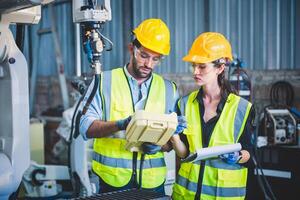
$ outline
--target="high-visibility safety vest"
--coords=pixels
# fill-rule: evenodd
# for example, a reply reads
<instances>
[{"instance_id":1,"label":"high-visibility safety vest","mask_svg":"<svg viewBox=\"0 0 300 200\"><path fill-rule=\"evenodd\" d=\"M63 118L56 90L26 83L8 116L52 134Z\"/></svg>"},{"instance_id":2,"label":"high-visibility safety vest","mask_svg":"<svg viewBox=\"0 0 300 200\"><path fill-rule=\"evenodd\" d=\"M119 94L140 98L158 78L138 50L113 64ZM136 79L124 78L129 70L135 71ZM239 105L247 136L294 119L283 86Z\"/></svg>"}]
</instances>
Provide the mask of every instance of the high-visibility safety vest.
<instances>
[{"instance_id":1,"label":"high-visibility safety vest","mask_svg":"<svg viewBox=\"0 0 300 200\"><path fill-rule=\"evenodd\" d=\"M133 153L126 150L125 147L126 141L125 139L125 131L120 131L111 135L113 136L102 138L98 138L94 140L94 151L92 163L92 167L95 173L100 176L104 182L114 187L122 187L129 183L133 175ZM101 74L100 86L100 90L103 106L103 120L109 121L113 121L126 118L134 113L134 107L129 84L123 68L119 68L111 71L106 71ZM176 102L174 102L176 88L174 84L153 73L153 76L149 90L147 100L144 109L152 113L169 113L169 111L173 109ZM159 152L153 155L146 155L143 163L142 178L142 188L154 188L159 186L164 182L166 175L166 167L163 152ZM139 179L140 162L141 154L138 152L136 165L137 171L137 182Z\"/></svg>"},{"instance_id":2,"label":"high-visibility safety vest","mask_svg":"<svg viewBox=\"0 0 300 200\"><path fill-rule=\"evenodd\" d=\"M173 188L173 192L172 196L174 200L194 200L198 187L202 187L200 198L202 200L240 200L245 198L247 177L248 169L238 164L229 165L220 159L214 159L212 160L206 160L204 165L199 165L200 161L192 163L182 163L178 174L176 182ZM223 109L213 131L209 142L208 147L218 146L237 143L243 131L252 105L246 100L233 94L229 94ZM181 99L180 98L179 106L181 111L186 117L188 126L184 133L187 137L190 152L194 152L198 149L202 148L202 138L201 117L199 108L199 104L196 98L199 91L194 91L189 95ZM199 174L201 166L205 167L204 169L202 185L198 185Z\"/></svg>"}]
</instances>

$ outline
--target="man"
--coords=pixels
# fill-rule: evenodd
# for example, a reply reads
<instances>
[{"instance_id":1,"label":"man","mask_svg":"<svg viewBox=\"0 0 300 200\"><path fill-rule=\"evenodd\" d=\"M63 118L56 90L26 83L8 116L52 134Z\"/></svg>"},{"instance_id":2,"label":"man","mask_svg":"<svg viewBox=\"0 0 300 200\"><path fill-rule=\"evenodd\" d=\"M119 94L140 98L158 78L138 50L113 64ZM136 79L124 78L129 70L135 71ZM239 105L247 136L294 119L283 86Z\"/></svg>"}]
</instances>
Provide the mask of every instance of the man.
<instances>
[{"instance_id":1,"label":"man","mask_svg":"<svg viewBox=\"0 0 300 200\"><path fill-rule=\"evenodd\" d=\"M152 72L155 67L160 64L164 55L168 55L170 51L170 35L169 30L165 23L159 19L147 19L140 24L133 32L135 37L128 47L130 55L130 61L126 66L102 73L99 78L99 84L97 79L92 82L85 96L83 103L84 105L92 93L96 92L91 102L85 115L82 116L80 122L80 131L84 138L95 138L94 145L94 152L92 164L93 171L99 176L100 182L100 193L139 187L149 189L153 189L164 194L164 185L166 170L164 155L159 146L148 144L143 145L145 154L128 152L125 148L125 130L134 112L141 109L155 113L169 113L174 111L175 106L178 96L175 84Z\"/></svg>"}]
</instances>

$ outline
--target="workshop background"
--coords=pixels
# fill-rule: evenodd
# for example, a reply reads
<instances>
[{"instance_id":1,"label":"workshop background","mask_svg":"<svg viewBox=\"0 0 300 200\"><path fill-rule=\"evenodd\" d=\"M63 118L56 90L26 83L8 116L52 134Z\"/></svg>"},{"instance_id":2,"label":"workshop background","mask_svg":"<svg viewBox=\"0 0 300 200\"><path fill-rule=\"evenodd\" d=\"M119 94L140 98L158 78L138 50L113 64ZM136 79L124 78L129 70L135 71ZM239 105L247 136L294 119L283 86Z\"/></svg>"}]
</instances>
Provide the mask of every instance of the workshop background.
<instances>
[{"instance_id":1,"label":"workshop background","mask_svg":"<svg viewBox=\"0 0 300 200\"><path fill-rule=\"evenodd\" d=\"M112 20L103 26L103 34L114 43L113 50L103 53L103 70L124 66L128 59L127 45L132 37L130 31L144 19L152 17L162 18L169 27L171 32L171 53L155 71L173 80L178 84L181 94L187 94L194 85L190 75L188 64L182 61L182 57L186 54L197 35L205 31L212 31L221 32L230 40L234 54L245 62L246 68L253 83L253 100L267 105L269 90L272 83L279 80L288 80L298 92L300 86L299 82L300 68L298 64L300 60L298 56L300 52L300 2L295 0L249 0L245 1L235 0L124 0L111 0ZM51 26L51 18L46 5L42 11L42 19L38 25L31 25L26 28L26 34L24 52L31 70L36 69L37 73L34 81L37 87L35 91L35 103L31 109L31 113L39 114L50 107L55 107L61 104L61 100L57 78L54 44L51 34L42 34L38 32ZM81 72L76 74L76 64L75 54L76 50L75 35L75 26L72 22L72 14L71 1L56 1L54 8L65 73L69 80L75 75L90 73L89 64L83 52L81 52ZM295 92L295 102L300 106L299 93Z\"/></svg>"},{"instance_id":2,"label":"workshop background","mask_svg":"<svg viewBox=\"0 0 300 200\"><path fill-rule=\"evenodd\" d=\"M157 67L156 72L171 80L175 81L180 91L180 95L184 95L196 88L189 69L188 63L183 62L182 58L188 51L195 37L204 31L213 31L222 33L228 38L232 45L232 49L236 58L243 61L244 65L243 69L247 72L251 82L251 99L256 109L256 118L260 117L264 107L271 104L271 89L277 81L285 81L289 83L284 85L280 92L289 91L291 87L293 95L287 93L288 101L292 101L289 106L300 110L300 1L294 0L179 0L111 0L112 20L104 24L102 34L113 42L113 50L105 51L102 56L103 70L111 69L125 65L129 57L127 49L127 45L132 39L130 32L135 27L145 18L161 18L170 27L171 37L171 52L163 61L161 66ZM45 119L45 144L46 148L45 163L64 163L64 158L54 158L51 149L60 137L54 132L61 120L63 102L59 84L53 35L47 31L52 23L48 6L43 6L42 11L42 17L39 24L26 26L23 51L27 59L30 73L30 111L32 117ZM67 79L70 102L69 107L75 103L71 95L72 89L70 82L81 75L91 78L91 69L79 41L76 44L76 26L72 21L72 1L62 0L54 2L54 11L58 36L64 68L64 73ZM298 195L298 199L300 195L296 188L300 185L299 144L292 144L268 149L269 158L263 151L265 165L276 171L291 172L289 176L285 177L267 176L274 193L278 196L278 199L284 199L285 194ZM249 184L249 188L258 187L258 184ZM82 54L76 57L76 52ZM254 195L253 199L260 199ZM15 26L11 26L14 31Z\"/></svg>"}]
</instances>

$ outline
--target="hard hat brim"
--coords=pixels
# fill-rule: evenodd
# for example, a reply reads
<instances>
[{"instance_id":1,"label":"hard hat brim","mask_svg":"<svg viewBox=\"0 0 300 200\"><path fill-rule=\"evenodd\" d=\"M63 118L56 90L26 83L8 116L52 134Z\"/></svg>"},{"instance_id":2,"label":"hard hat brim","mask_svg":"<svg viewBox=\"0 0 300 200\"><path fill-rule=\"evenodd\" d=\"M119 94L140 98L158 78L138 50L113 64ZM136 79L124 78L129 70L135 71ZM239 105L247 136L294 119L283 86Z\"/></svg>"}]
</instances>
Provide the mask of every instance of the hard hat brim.
<instances>
[{"instance_id":1,"label":"hard hat brim","mask_svg":"<svg viewBox=\"0 0 300 200\"><path fill-rule=\"evenodd\" d=\"M186 62L197 63L209 63L221 58L222 57L215 58L211 58L203 57L196 55L191 55L189 54L187 55L181 59ZM234 60L231 58L233 57L229 57L227 58L231 60L230 61Z\"/></svg>"}]
</instances>

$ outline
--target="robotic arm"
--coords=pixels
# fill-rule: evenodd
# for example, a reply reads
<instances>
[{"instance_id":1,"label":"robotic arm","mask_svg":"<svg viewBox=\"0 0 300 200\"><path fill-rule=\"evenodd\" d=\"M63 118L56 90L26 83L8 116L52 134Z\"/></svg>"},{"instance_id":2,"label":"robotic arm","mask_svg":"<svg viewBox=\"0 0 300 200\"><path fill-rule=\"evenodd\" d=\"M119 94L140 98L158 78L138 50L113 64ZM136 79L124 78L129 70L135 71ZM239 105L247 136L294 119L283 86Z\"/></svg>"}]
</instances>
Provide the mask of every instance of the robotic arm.
<instances>
[{"instance_id":1,"label":"robotic arm","mask_svg":"<svg viewBox=\"0 0 300 200\"><path fill-rule=\"evenodd\" d=\"M37 23L40 18L40 7L32 7L47 2L42 0L26 1L10 0L0 0L1 9L0 10L0 95L0 164L0 199L8 199L11 194L15 192L18 188L22 179L23 174L28 167L30 162L29 145L29 130L28 75L27 63L24 56L15 43L13 36L9 28L9 24L14 23Z\"/></svg>"},{"instance_id":2,"label":"robotic arm","mask_svg":"<svg viewBox=\"0 0 300 200\"><path fill-rule=\"evenodd\" d=\"M102 0L102 4L100 0L73 0L73 23L79 23L81 27L81 33L83 45L84 50L90 63L91 68L94 70L96 80L101 72L101 67L100 58L104 49L110 50L112 46L112 42L100 33L102 27L105 22L111 20L111 13L110 0ZM88 173L91 167L91 163L87 163L91 157L92 150L88 150L90 141L85 141L75 130L74 135L72 132L72 138L70 155L71 173L72 171L74 190L81 196L89 196L96 192L93 186L91 179ZM74 113L75 124L78 123L77 119L80 119L82 112L76 109ZM104 40L108 41L110 45L110 48L106 48L104 44ZM79 101L78 105L81 103Z\"/></svg>"},{"instance_id":3,"label":"robotic arm","mask_svg":"<svg viewBox=\"0 0 300 200\"><path fill-rule=\"evenodd\" d=\"M91 66L94 70L95 74L101 74L101 68L100 57L105 46L103 42L103 39L108 41L112 48L112 43L109 39L102 35L100 31L104 23L111 20L111 13L110 0L103 0L101 3L101 0L73 0L73 23L80 23L81 27L81 31L84 50L87 55L88 59L91 64ZM106 50L110 50L110 48Z\"/></svg>"},{"instance_id":4,"label":"robotic arm","mask_svg":"<svg viewBox=\"0 0 300 200\"><path fill-rule=\"evenodd\" d=\"M17 190L24 172L29 165L29 125L28 98L28 88L27 82L28 76L26 60L15 44L12 33L8 30L8 25L0 24L0 85L0 107L1 111L0 116L0 192L0 198L8 198L9 195Z\"/></svg>"},{"instance_id":5,"label":"robotic arm","mask_svg":"<svg viewBox=\"0 0 300 200\"><path fill-rule=\"evenodd\" d=\"M22 179L23 174L30 164L29 131L29 111L28 70L27 63L24 56L17 46L9 27L10 23L18 23L35 24L39 22L41 15L41 9L39 5L48 3L54 0L0 0L0 95L0 185L0 199L8 199L18 188ZM91 67L95 70L95 74L100 74L101 68L100 57L105 46L103 43L103 39L111 42L100 33L100 28L106 21L111 20L110 0L104 0L104 5L97 0L73 0L73 19L75 23L80 23L82 30L82 36L85 50L91 63ZM83 162L79 159L74 159L74 169L79 171L81 181L88 187L87 172L86 168L82 167ZM78 153L78 147L84 142L80 139L74 142L74 146ZM81 158L75 151L74 157ZM89 189L88 194L92 191Z\"/></svg>"}]
</instances>

